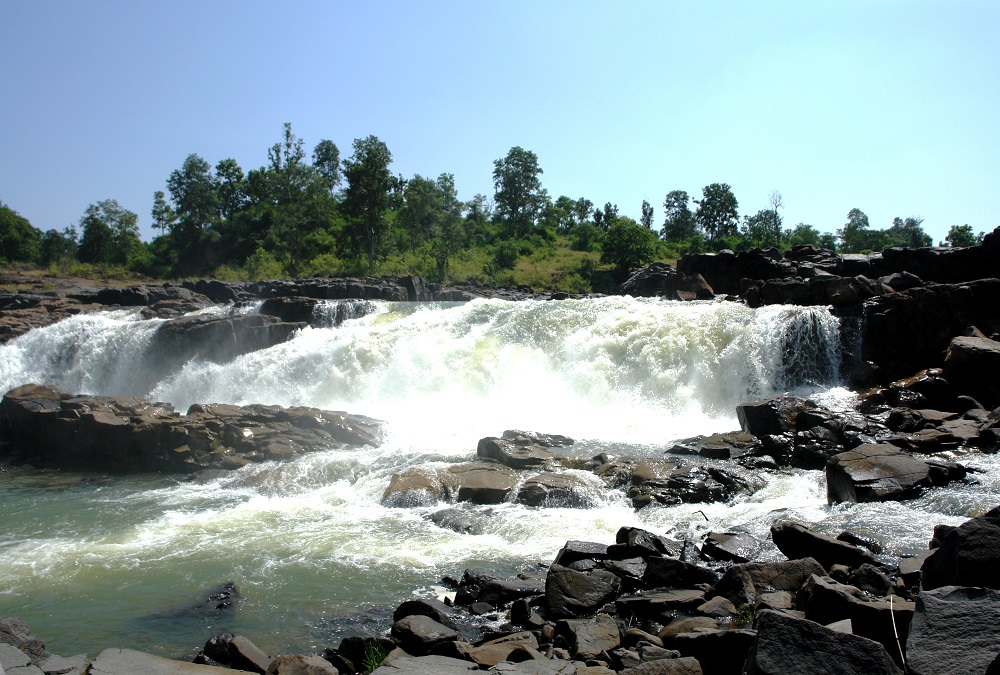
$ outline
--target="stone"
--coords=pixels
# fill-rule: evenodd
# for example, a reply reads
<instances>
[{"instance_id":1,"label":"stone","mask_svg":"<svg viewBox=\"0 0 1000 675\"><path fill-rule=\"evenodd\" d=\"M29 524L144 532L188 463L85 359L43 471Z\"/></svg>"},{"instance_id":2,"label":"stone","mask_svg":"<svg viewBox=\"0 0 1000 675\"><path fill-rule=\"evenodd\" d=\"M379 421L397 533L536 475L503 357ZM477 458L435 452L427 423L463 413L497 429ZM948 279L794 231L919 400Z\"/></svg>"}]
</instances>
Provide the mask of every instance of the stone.
<instances>
[{"instance_id":1,"label":"stone","mask_svg":"<svg viewBox=\"0 0 1000 675\"><path fill-rule=\"evenodd\" d=\"M871 600L860 590L852 586L838 583L827 577L813 576L798 594L796 600L797 609L805 611L807 619L823 624L828 624L846 619L851 619L854 634L874 640L882 644L894 660L898 658L900 646L895 636L905 637L914 612L914 603L892 596L886 600Z\"/></svg>"},{"instance_id":2,"label":"stone","mask_svg":"<svg viewBox=\"0 0 1000 675\"><path fill-rule=\"evenodd\" d=\"M522 485L517 494L516 501L522 504L539 507L586 508L592 505L593 501L590 497L587 490L587 485L581 478L565 473L555 473L547 472L529 477Z\"/></svg>"},{"instance_id":3,"label":"stone","mask_svg":"<svg viewBox=\"0 0 1000 675\"><path fill-rule=\"evenodd\" d=\"M585 660L598 659L603 652L609 652L621 645L621 637L617 622L610 616L606 614L598 614L594 617L583 619L562 619L557 624L557 633L563 636L570 645L570 651L574 659Z\"/></svg>"},{"instance_id":4,"label":"stone","mask_svg":"<svg viewBox=\"0 0 1000 675\"><path fill-rule=\"evenodd\" d=\"M851 572L848 578L848 583L872 596L881 598L886 596L890 589L891 585L890 579L878 568L866 562Z\"/></svg>"},{"instance_id":5,"label":"stone","mask_svg":"<svg viewBox=\"0 0 1000 675\"><path fill-rule=\"evenodd\" d=\"M731 629L700 632L680 633L664 639L664 647L677 650L685 657L693 657L697 659L705 675L724 675L729 673L740 672L756 639L756 631L741 629Z\"/></svg>"},{"instance_id":6,"label":"stone","mask_svg":"<svg viewBox=\"0 0 1000 675\"><path fill-rule=\"evenodd\" d=\"M826 535L815 533L799 523L781 522L771 526L772 540L781 552L791 559L813 558L827 569L834 564L843 564L853 568L865 563L876 564L877 562L870 552L848 543Z\"/></svg>"},{"instance_id":7,"label":"stone","mask_svg":"<svg viewBox=\"0 0 1000 675\"><path fill-rule=\"evenodd\" d=\"M985 673L1000 650L1000 591L992 589L946 586L917 594L915 611L906 643L907 665L913 675L928 675L942 673Z\"/></svg>"},{"instance_id":8,"label":"stone","mask_svg":"<svg viewBox=\"0 0 1000 675\"><path fill-rule=\"evenodd\" d=\"M557 454L540 445L520 445L509 439L490 437L480 439L477 449L477 455L480 459L493 461L516 470L535 469L541 468L551 464L558 458Z\"/></svg>"},{"instance_id":9,"label":"stone","mask_svg":"<svg viewBox=\"0 0 1000 675\"><path fill-rule=\"evenodd\" d=\"M554 563L563 566L567 566L577 561L586 559L595 560L603 560L608 558L608 545L595 542L590 542L574 540L568 540L557 554Z\"/></svg>"},{"instance_id":10,"label":"stone","mask_svg":"<svg viewBox=\"0 0 1000 675\"><path fill-rule=\"evenodd\" d=\"M828 502L864 502L898 500L912 498L925 488L932 486L931 467L925 462L907 455L896 447L888 444L866 444L832 457L826 467Z\"/></svg>"},{"instance_id":11,"label":"stone","mask_svg":"<svg viewBox=\"0 0 1000 675\"><path fill-rule=\"evenodd\" d=\"M558 565L553 564L549 569L545 582L545 592L546 604L551 618L572 618L592 614L617 596L621 587L621 580L615 575L604 570L595 570L588 573L580 572Z\"/></svg>"},{"instance_id":12,"label":"stone","mask_svg":"<svg viewBox=\"0 0 1000 675\"><path fill-rule=\"evenodd\" d=\"M690 657L679 657L670 659L662 659L645 662L633 667L620 670L621 675L703 675L703 671L697 659Z\"/></svg>"},{"instance_id":13,"label":"stone","mask_svg":"<svg viewBox=\"0 0 1000 675\"><path fill-rule=\"evenodd\" d=\"M72 657L50 656L38 661L37 666L41 671L47 675L87 675L92 665L91 660L84 654L80 654Z\"/></svg>"},{"instance_id":14,"label":"stone","mask_svg":"<svg viewBox=\"0 0 1000 675\"><path fill-rule=\"evenodd\" d=\"M652 557L648 559L645 571L642 577L642 583L644 588L691 588L698 584L705 584L714 585L718 580L718 576L707 568L671 558L661 557Z\"/></svg>"},{"instance_id":15,"label":"stone","mask_svg":"<svg viewBox=\"0 0 1000 675\"><path fill-rule=\"evenodd\" d=\"M796 430L795 422L797 414L802 410L816 408L815 404L805 399L787 394L737 406L737 414L742 430L759 438L770 435L776 435Z\"/></svg>"},{"instance_id":16,"label":"stone","mask_svg":"<svg viewBox=\"0 0 1000 675\"><path fill-rule=\"evenodd\" d=\"M832 630L812 621L793 618L778 612L767 610L760 613L757 626L757 641L749 653L743 673L747 675L786 675L792 673L821 673L828 675L901 675L902 672L888 655L881 644L859 636L846 634Z\"/></svg>"},{"instance_id":17,"label":"stone","mask_svg":"<svg viewBox=\"0 0 1000 675\"><path fill-rule=\"evenodd\" d=\"M737 610L734 604L729 600L723 597L719 596L707 601L696 608L697 613L714 618L722 618L735 615Z\"/></svg>"},{"instance_id":18,"label":"stone","mask_svg":"<svg viewBox=\"0 0 1000 675\"><path fill-rule=\"evenodd\" d=\"M729 599L738 607L742 605L754 605L761 594L776 591L796 592L814 575L825 575L825 569L813 557L793 560L776 562L752 562L729 567L711 591L711 596L720 595Z\"/></svg>"},{"instance_id":19,"label":"stone","mask_svg":"<svg viewBox=\"0 0 1000 675\"><path fill-rule=\"evenodd\" d=\"M473 463L451 466L439 476L445 493L458 501L467 501L477 504L486 505L504 503L518 482L518 475L507 467L490 463Z\"/></svg>"},{"instance_id":20,"label":"stone","mask_svg":"<svg viewBox=\"0 0 1000 675\"><path fill-rule=\"evenodd\" d=\"M720 625L719 621L713 618L700 616L693 617L681 615L673 619L664 627L659 631L658 636L662 640L682 633L705 632L714 631L719 629Z\"/></svg>"},{"instance_id":21,"label":"stone","mask_svg":"<svg viewBox=\"0 0 1000 675\"><path fill-rule=\"evenodd\" d=\"M144 675L231 675L235 673L266 673L266 668L262 670L247 670L218 668L213 666L193 664L160 657L134 650L113 648L104 650L94 659L89 675L136 675L140 672Z\"/></svg>"},{"instance_id":22,"label":"stone","mask_svg":"<svg viewBox=\"0 0 1000 675\"><path fill-rule=\"evenodd\" d=\"M383 493L382 502L385 506L402 507L426 506L437 502L440 496L442 488L437 476L420 468L411 467L398 474L393 474L389 485Z\"/></svg>"},{"instance_id":23,"label":"stone","mask_svg":"<svg viewBox=\"0 0 1000 675\"><path fill-rule=\"evenodd\" d=\"M925 591L949 585L972 586L1000 589L1000 577L996 574L1000 566L1000 506L981 516L970 520L957 527L939 526L935 528L933 546L936 550L927 557L921 568L921 585Z\"/></svg>"},{"instance_id":24,"label":"stone","mask_svg":"<svg viewBox=\"0 0 1000 675\"><path fill-rule=\"evenodd\" d=\"M265 675L339 675L339 671L329 662L319 656L311 655L294 654L276 657L271 663Z\"/></svg>"},{"instance_id":25,"label":"stone","mask_svg":"<svg viewBox=\"0 0 1000 675\"><path fill-rule=\"evenodd\" d=\"M42 641L37 639L28 626L20 619L16 617L1 617L0 622L0 643L12 646L28 656L31 660L39 660L49 656Z\"/></svg>"},{"instance_id":26,"label":"stone","mask_svg":"<svg viewBox=\"0 0 1000 675\"><path fill-rule=\"evenodd\" d=\"M471 661L433 655L423 656L413 656L402 654L388 663L385 663L372 671L371 675L465 675L468 671L479 670L478 664Z\"/></svg>"},{"instance_id":27,"label":"stone","mask_svg":"<svg viewBox=\"0 0 1000 675\"><path fill-rule=\"evenodd\" d=\"M615 605L619 616L626 621L631 617L642 619L659 617L669 612L692 612L705 602L705 592L694 589L664 589L666 590L649 591L630 596L622 596L615 600Z\"/></svg>"},{"instance_id":28,"label":"stone","mask_svg":"<svg viewBox=\"0 0 1000 675\"><path fill-rule=\"evenodd\" d=\"M608 549L608 556L618 559L625 559L635 557L667 556L678 557L681 551L681 542L675 541L640 528L624 526L616 532L616 544Z\"/></svg>"},{"instance_id":29,"label":"stone","mask_svg":"<svg viewBox=\"0 0 1000 675\"><path fill-rule=\"evenodd\" d=\"M394 622L391 631L392 637L399 641L400 645L408 654L420 656L427 655L433 647L440 643L459 639L460 635L457 631L424 615L411 615Z\"/></svg>"},{"instance_id":30,"label":"stone","mask_svg":"<svg viewBox=\"0 0 1000 675\"><path fill-rule=\"evenodd\" d=\"M574 439L564 436L556 434L549 434L531 431L515 430L505 430L502 434L502 438L510 440L519 445L539 445L545 447L565 447L573 445L575 443Z\"/></svg>"},{"instance_id":31,"label":"stone","mask_svg":"<svg viewBox=\"0 0 1000 675\"><path fill-rule=\"evenodd\" d=\"M436 599L424 598L420 598L402 602L393 612L393 622L398 621L408 616L421 615L429 617L442 624L454 630L458 630L455 620L455 610Z\"/></svg>"},{"instance_id":32,"label":"stone","mask_svg":"<svg viewBox=\"0 0 1000 675\"><path fill-rule=\"evenodd\" d=\"M482 584L477 597L479 602L486 602L498 607L505 605L518 599L539 596L545 593L547 588L546 581L530 578L528 579L489 579Z\"/></svg>"},{"instance_id":33,"label":"stone","mask_svg":"<svg viewBox=\"0 0 1000 675\"><path fill-rule=\"evenodd\" d=\"M247 638L238 635L231 638L226 645L229 659L229 664L232 669L243 670L262 674L266 673L272 659L261 650Z\"/></svg>"},{"instance_id":34,"label":"stone","mask_svg":"<svg viewBox=\"0 0 1000 675\"><path fill-rule=\"evenodd\" d=\"M765 543L749 534L742 532L710 532L706 537L701 548L702 556L712 560L734 563L744 563L756 557L763 548Z\"/></svg>"}]
</instances>

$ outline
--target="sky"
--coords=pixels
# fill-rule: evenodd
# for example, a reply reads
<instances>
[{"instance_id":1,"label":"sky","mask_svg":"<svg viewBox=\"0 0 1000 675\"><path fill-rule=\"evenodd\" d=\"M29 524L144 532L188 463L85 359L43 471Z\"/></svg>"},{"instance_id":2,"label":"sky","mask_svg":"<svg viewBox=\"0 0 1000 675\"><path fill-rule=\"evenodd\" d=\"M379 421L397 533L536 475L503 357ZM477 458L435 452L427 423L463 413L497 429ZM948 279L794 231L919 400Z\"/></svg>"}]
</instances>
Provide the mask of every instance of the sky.
<instances>
[{"instance_id":1,"label":"sky","mask_svg":"<svg viewBox=\"0 0 1000 675\"><path fill-rule=\"evenodd\" d=\"M768 207L771 192L781 192L785 227L805 222L826 233L843 227L849 210L860 207L876 230L890 227L894 217L920 216L936 244L954 224L970 224L977 233L1000 225L1000 4L996 0L837 2L466 0L459 2L297 0L293 2L186 0L0 0L0 199L43 231L77 224L89 204L111 198L138 214L144 239L150 239L153 195L192 152L212 163L231 156L246 170L263 166L286 121L310 152L321 139L333 140L347 158L354 140L375 134L393 153L392 171L405 177L452 173L461 199L493 194L492 164L516 145L536 153L547 193L618 204L620 214L639 219L643 199L655 206L655 228L662 224L665 193L683 189L696 199L707 184L729 183L743 216Z\"/></svg>"}]
</instances>

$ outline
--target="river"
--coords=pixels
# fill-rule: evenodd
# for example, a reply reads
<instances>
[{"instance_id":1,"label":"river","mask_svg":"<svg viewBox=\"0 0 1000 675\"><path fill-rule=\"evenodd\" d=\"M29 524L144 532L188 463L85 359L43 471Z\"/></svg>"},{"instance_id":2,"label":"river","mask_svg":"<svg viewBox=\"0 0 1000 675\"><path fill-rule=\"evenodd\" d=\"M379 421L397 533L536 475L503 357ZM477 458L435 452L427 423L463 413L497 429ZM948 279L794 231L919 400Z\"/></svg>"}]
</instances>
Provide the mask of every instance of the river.
<instances>
[{"instance_id":1,"label":"river","mask_svg":"<svg viewBox=\"0 0 1000 675\"><path fill-rule=\"evenodd\" d=\"M0 345L0 391L30 382L59 384L66 392L147 396L183 409L195 402L307 405L368 415L387 423L387 440L381 447L321 452L286 463L264 463L198 482L163 476L122 477L16 470L0 475L0 615L22 617L54 654L95 653L108 646L131 647L173 657L190 657L212 634L227 631L245 635L268 652L319 651L346 636L385 632L393 607L408 596L436 592L440 578L477 565L508 573L549 561L568 538L612 542L619 527L630 524L663 533L695 535L738 528L765 539L774 519L792 517L834 534L846 528L881 540L888 558L924 549L936 523L955 524L996 505L1000 468L991 456L969 455L960 460L977 470L978 484L939 489L907 503L827 506L823 472L787 471L761 474L763 489L730 503L648 507L636 512L624 495L579 472L592 487L591 508L533 508L512 503L467 509L478 531L467 535L433 525L428 516L448 504L401 508L384 506L380 499L393 473L416 466L437 470L474 458L478 439L516 428L576 438L574 455L659 456L679 438L738 429L735 405L787 390L805 394L833 408L852 405L853 395L837 380L842 356L837 319L825 308L772 306L756 309L725 302L684 303L613 297L555 302L372 303L369 314L336 327L303 329L286 343L220 364L193 361L170 373L145 350L159 323L128 309L77 316ZM229 580L239 585L243 598L237 608L207 617L177 610L195 605L214 587Z\"/></svg>"}]
</instances>

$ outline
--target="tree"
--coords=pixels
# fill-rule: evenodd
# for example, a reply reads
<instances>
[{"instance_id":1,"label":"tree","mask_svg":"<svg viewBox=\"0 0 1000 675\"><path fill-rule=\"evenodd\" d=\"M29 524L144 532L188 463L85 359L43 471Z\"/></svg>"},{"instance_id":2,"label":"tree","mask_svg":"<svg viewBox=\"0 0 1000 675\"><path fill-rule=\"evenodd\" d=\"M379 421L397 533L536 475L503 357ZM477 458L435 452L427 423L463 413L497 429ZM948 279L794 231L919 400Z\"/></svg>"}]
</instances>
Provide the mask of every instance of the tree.
<instances>
[{"instance_id":1,"label":"tree","mask_svg":"<svg viewBox=\"0 0 1000 675\"><path fill-rule=\"evenodd\" d=\"M738 203L728 184L714 183L703 188L703 198L694 202L699 205L695 217L696 221L711 241L736 234L738 222Z\"/></svg>"},{"instance_id":2,"label":"tree","mask_svg":"<svg viewBox=\"0 0 1000 675\"><path fill-rule=\"evenodd\" d=\"M495 190L494 201L496 214L502 224L504 236L511 238L522 238L528 234L540 215L547 201L547 194L541 186L539 177L543 172L534 153L516 146L510 149L506 157L494 161L493 175Z\"/></svg>"},{"instance_id":3,"label":"tree","mask_svg":"<svg viewBox=\"0 0 1000 675\"><path fill-rule=\"evenodd\" d=\"M354 154L344 162L344 174L348 184L342 207L349 220L349 233L353 253L366 254L369 272L374 269L376 258L380 255L387 224L386 213L389 207L390 191L393 187L393 177L388 169L393 158L386 145L373 135L362 139L356 139L353 144Z\"/></svg>"},{"instance_id":4,"label":"tree","mask_svg":"<svg viewBox=\"0 0 1000 675\"><path fill-rule=\"evenodd\" d=\"M697 234L697 223L693 214L688 206L690 198L686 191L674 190L667 194L664 201L665 217L664 224L660 232L660 236L664 241L675 242L686 241Z\"/></svg>"},{"instance_id":5,"label":"tree","mask_svg":"<svg viewBox=\"0 0 1000 675\"><path fill-rule=\"evenodd\" d=\"M166 201L164 192L159 190L154 193L154 203L151 211L152 221L152 225L154 229L159 229L161 236L166 235L168 230L172 227L177 218L176 214Z\"/></svg>"},{"instance_id":6,"label":"tree","mask_svg":"<svg viewBox=\"0 0 1000 675\"><path fill-rule=\"evenodd\" d=\"M652 227L654 215L654 209L647 200L643 200L641 210L641 217L640 224L648 229L652 230Z\"/></svg>"},{"instance_id":7,"label":"tree","mask_svg":"<svg viewBox=\"0 0 1000 675\"><path fill-rule=\"evenodd\" d=\"M0 261L13 262L34 262L38 259L42 240L42 234L37 228L33 227L29 221L14 210L0 202Z\"/></svg>"},{"instance_id":8,"label":"tree","mask_svg":"<svg viewBox=\"0 0 1000 675\"><path fill-rule=\"evenodd\" d=\"M974 234L971 226L967 224L963 225L955 225L951 226L945 238L946 245L953 247L965 247L974 246L982 242L984 235L981 231L978 236Z\"/></svg>"},{"instance_id":9,"label":"tree","mask_svg":"<svg viewBox=\"0 0 1000 675\"><path fill-rule=\"evenodd\" d=\"M77 234L75 228L67 227L61 232L51 229L45 232L42 237L39 260L40 264L47 265L62 260L73 259L77 253Z\"/></svg>"},{"instance_id":10,"label":"tree","mask_svg":"<svg viewBox=\"0 0 1000 675\"><path fill-rule=\"evenodd\" d=\"M744 218L742 229L744 244L747 248L757 247L762 248L778 245L781 241L782 235L780 215L774 210L765 209L752 216Z\"/></svg>"},{"instance_id":11,"label":"tree","mask_svg":"<svg viewBox=\"0 0 1000 675\"><path fill-rule=\"evenodd\" d=\"M600 262L614 264L618 277L624 277L629 271L654 259L656 247L656 237L650 230L631 219L626 217L615 217L611 222L601 244Z\"/></svg>"},{"instance_id":12,"label":"tree","mask_svg":"<svg viewBox=\"0 0 1000 675\"><path fill-rule=\"evenodd\" d=\"M591 200L582 197L577 199L574 206L574 212L576 223L579 224L588 220L594 208L594 206Z\"/></svg>"},{"instance_id":13,"label":"tree","mask_svg":"<svg viewBox=\"0 0 1000 675\"><path fill-rule=\"evenodd\" d=\"M488 239L488 223L492 217L493 205L489 198L478 192L470 201L465 204L466 213L465 218L465 232L467 240L474 245L480 246L486 243Z\"/></svg>"},{"instance_id":14,"label":"tree","mask_svg":"<svg viewBox=\"0 0 1000 675\"><path fill-rule=\"evenodd\" d=\"M167 183L177 218L173 225L171 232L181 249L197 245L204 234L216 219L218 208L218 198L215 181L210 164L197 154L191 154L184 161L181 168L171 173Z\"/></svg>"},{"instance_id":15,"label":"tree","mask_svg":"<svg viewBox=\"0 0 1000 675\"><path fill-rule=\"evenodd\" d=\"M848 253L856 253L867 249L871 250L868 246L871 241L868 216L860 209L854 208L847 214L847 222L843 228L836 232L841 242L841 251Z\"/></svg>"},{"instance_id":16,"label":"tree","mask_svg":"<svg viewBox=\"0 0 1000 675\"><path fill-rule=\"evenodd\" d=\"M342 179L340 168L340 152L335 143L329 140L321 140L314 149L313 154L313 165L326 182L328 189L332 192L338 187Z\"/></svg>"},{"instance_id":17,"label":"tree","mask_svg":"<svg viewBox=\"0 0 1000 675\"><path fill-rule=\"evenodd\" d=\"M784 231L783 238L785 243L789 246L806 245L821 246L821 234L814 226L803 223L799 223L792 229Z\"/></svg>"},{"instance_id":18,"label":"tree","mask_svg":"<svg viewBox=\"0 0 1000 675\"><path fill-rule=\"evenodd\" d=\"M559 197L553 202L547 203L543 211L542 217L542 221L545 226L550 227L559 232L569 232L576 223L575 213L576 201L564 195Z\"/></svg>"},{"instance_id":19,"label":"tree","mask_svg":"<svg viewBox=\"0 0 1000 675\"><path fill-rule=\"evenodd\" d=\"M898 217L894 218L893 225L887 232L892 243L890 245L914 248L928 247L933 245L933 239L923 231L922 226L923 219L912 215L904 220Z\"/></svg>"},{"instance_id":20,"label":"tree","mask_svg":"<svg viewBox=\"0 0 1000 675\"><path fill-rule=\"evenodd\" d=\"M218 162L215 168L215 178L217 197L217 214L222 220L231 221L241 211L246 207L247 199L247 182L243 170L233 158L227 158Z\"/></svg>"},{"instance_id":21,"label":"tree","mask_svg":"<svg viewBox=\"0 0 1000 675\"><path fill-rule=\"evenodd\" d=\"M81 237L78 254L80 261L89 263L126 265L128 258L142 248L137 222L138 218L137 214L120 206L115 199L101 201L88 207L80 221Z\"/></svg>"}]
</instances>

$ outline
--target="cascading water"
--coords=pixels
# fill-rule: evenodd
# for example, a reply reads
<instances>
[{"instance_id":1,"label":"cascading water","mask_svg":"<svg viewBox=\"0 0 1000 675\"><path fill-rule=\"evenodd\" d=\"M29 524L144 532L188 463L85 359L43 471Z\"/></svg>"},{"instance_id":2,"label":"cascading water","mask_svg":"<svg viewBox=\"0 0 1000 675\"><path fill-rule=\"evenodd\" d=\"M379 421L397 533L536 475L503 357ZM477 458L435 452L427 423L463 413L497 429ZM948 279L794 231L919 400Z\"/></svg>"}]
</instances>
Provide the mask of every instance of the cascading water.
<instances>
[{"instance_id":1,"label":"cascading water","mask_svg":"<svg viewBox=\"0 0 1000 675\"><path fill-rule=\"evenodd\" d=\"M384 630L392 606L442 576L479 565L510 572L538 561L548 563L567 538L610 542L621 525L638 525L658 532L742 528L762 538L777 515L795 516L833 533L846 526L883 538L891 555L923 548L935 523L960 523L969 511L989 504L988 491L954 487L906 504L826 506L822 472L793 471L762 475L763 489L732 504L654 505L636 512L622 493L605 488L593 474L577 472L589 489L584 508L534 508L512 503L488 507L457 506L472 525L461 533L435 525L429 517L449 503L394 508L381 502L391 476L411 466L436 471L474 458L477 439L515 428L568 435L578 441L570 452L584 458L599 454L658 457L678 438L737 429L736 404L793 388L829 403L851 398L836 382L840 364L837 320L824 308L776 306L753 310L736 303L680 303L616 297L556 302L374 303L336 328L306 328L285 343L220 364L193 360L170 372L146 350L159 323L125 311L78 316L0 346L0 390L31 382L51 382L71 392L147 396L185 408L195 402L265 403L339 409L387 420L388 439L381 447L323 452L285 463L266 463L198 481L149 476L87 481L63 473L19 472L0 477L0 614L22 616L56 653L95 652L106 646L131 646L176 656L190 654L212 634L225 630L246 634L270 652L323 648L345 635ZM184 614L164 619L164 609L196 603L209 587L235 580L246 598L238 611L207 621ZM987 457L981 480L990 489L1000 482Z\"/></svg>"}]
</instances>

